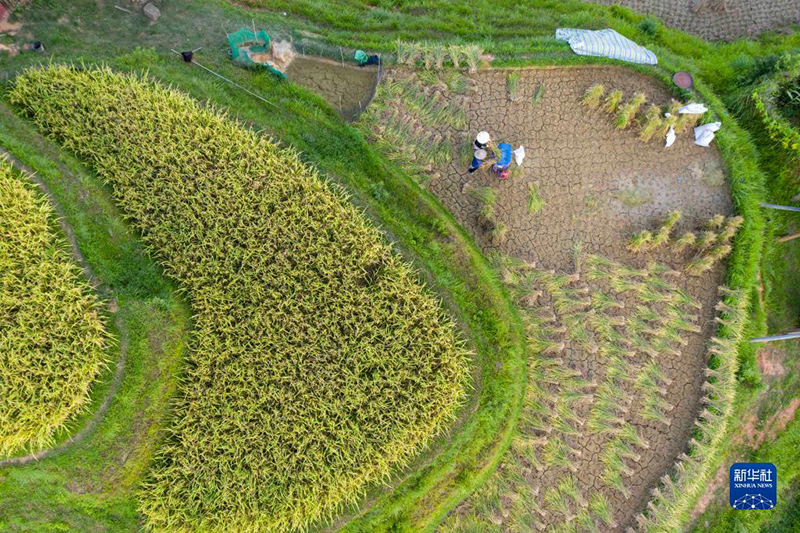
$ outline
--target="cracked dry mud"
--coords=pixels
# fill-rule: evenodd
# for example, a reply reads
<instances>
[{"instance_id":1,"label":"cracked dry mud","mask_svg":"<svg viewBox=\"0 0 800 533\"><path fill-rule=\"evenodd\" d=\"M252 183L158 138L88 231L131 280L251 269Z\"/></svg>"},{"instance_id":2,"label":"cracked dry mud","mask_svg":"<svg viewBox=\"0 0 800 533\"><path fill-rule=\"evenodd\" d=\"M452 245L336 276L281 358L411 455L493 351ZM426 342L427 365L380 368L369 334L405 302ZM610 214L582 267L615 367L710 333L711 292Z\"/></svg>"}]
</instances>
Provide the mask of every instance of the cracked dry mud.
<instances>
[{"instance_id":1,"label":"cracked dry mud","mask_svg":"<svg viewBox=\"0 0 800 533\"><path fill-rule=\"evenodd\" d=\"M662 138L645 144L637 139L636 129L621 131L614 129L612 116L585 108L579 101L588 87L601 82L609 89L622 89L628 98L636 91L646 92L649 103L666 104L671 100L667 90L648 77L617 66L522 69L517 98L511 102L506 89L507 71L484 71L470 78L467 95L451 97L467 107L468 131L448 132L457 144L469 143L478 130L489 130L494 140L525 146L527 156L520 172L503 182L486 170L469 175L459 156L445 168L434 169L428 187L474 237L484 252L497 252L535 264L538 269L573 273L573 244L580 240L586 254L596 254L639 269L652 260L680 271L692 252L673 252L667 247L647 253L633 254L624 245L632 233L646 228L654 230L670 210L680 210L684 215L674 234L695 229L715 214L730 214L732 207L718 150L693 145L691 132L682 133L673 147L664 150ZM575 479L584 500L601 491L613 509L616 527L603 526L599 529L624 531L644 508L650 492L686 447L698 410L706 358L705 341L713 334L716 287L723 282L724 267L719 264L699 278L685 275L670 280L703 306L697 313L700 333L687 333L679 355L664 354L655 359L668 383L664 400L675 408L669 412L669 425L628 418L649 444L649 449L637 450L638 462L626 461L634 473L625 477L628 499L601 481L603 441L588 431L569 438L571 447L582 451L575 463ZM463 192L470 187L490 186L497 191L496 218L508 227L506 241L496 247L478 223L479 202ZM583 379L602 381L605 361L596 354L569 348L559 356L569 368L579 371ZM540 498L567 470L546 470L528 478ZM507 531L513 498L501 498L505 507L489 520L492 527ZM545 206L538 214L527 213L528 183L536 183ZM631 189L650 201L636 206L629 206L616 197ZM556 512L538 521L554 527L564 522ZM470 498L455 511L455 517L469 512L472 505ZM532 97L539 86L544 88L543 97L535 104ZM578 415L584 417L589 407L577 408ZM549 305L546 296L538 304Z\"/></svg>"},{"instance_id":2,"label":"cracked dry mud","mask_svg":"<svg viewBox=\"0 0 800 533\"><path fill-rule=\"evenodd\" d=\"M742 37L754 38L763 32L769 30L777 31L789 29L793 25L800 23L800 3L795 0L583 0L589 2L610 5L621 4L637 12L654 15L662 19L665 24L709 40L732 40Z\"/></svg>"},{"instance_id":3,"label":"cracked dry mud","mask_svg":"<svg viewBox=\"0 0 800 533\"><path fill-rule=\"evenodd\" d=\"M377 69L373 67L360 68L349 64L345 65L326 59L297 56L292 61L286 71L287 77L293 82L308 88L320 95L346 120L351 121L358 117L369 102L377 80Z\"/></svg>"}]
</instances>

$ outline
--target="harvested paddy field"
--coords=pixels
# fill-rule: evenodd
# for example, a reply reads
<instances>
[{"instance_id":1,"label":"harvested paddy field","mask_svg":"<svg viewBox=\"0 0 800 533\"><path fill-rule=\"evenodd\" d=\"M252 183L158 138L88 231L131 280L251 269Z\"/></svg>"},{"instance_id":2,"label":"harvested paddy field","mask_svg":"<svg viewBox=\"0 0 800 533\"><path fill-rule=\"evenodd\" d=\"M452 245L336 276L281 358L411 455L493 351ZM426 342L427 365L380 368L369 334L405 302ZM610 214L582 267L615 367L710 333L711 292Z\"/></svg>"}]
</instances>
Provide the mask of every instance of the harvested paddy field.
<instances>
[{"instance_id":1,"label":"harvested paddy field","mask_svg":"<svg viewBox=\"0 0 800 533\"><path fill-rule=\"evenodd\" d=\"M377 67L357 67L350 64L344 65L337 62L320 58L309 58L302 55L294 58L287 70L287 75L290 80L311 90L322 97L346 120L351 121L358 117L368 104L373 94L377 82L378 72Z\"/></svg>"},{"instance_id":2,"label":"harvested paddy field","mask_svg":"<svg viewBox=\"0 0 800 533\"><path fill-rule=\"evenodd\" d=\"M618 110L604 113L606 96L596 110L581 103L589 87L602 84L607 95L621 91L616 107L621 110L641 92L648 106L674 106L666 89L644 75L616 67L573 67L481 72L475 75L390 72L362 122L399 162L416 161L417 179L440 199L496 263L526 321L533 353L526 404L514 444L495 479L460 506L443 529L465 530L471 522L492 530L561 527L624 531L645 508L652 490L685 450L700 411L708 356L705 345L716 329L714 317L724 270L722 262L715 262L700 276L689 274L688 264L702 253L701 244L677 245L680 234L699 232L716 214L728 215L732 209L723 166L716 149L695 146L690 128L684 124L675 144L666 150L662 134L642 142L640 126L617 127ZM503 181L486 168L467 173L473 137L481 129L490 132L494 141L525 146L527 158ZM631 252L629 241L634 232L657 229L676 210L675 220L660 239L672 242ZM727 253L727 242L720 242L718 255Z\"/></svg>"}]
</instances>

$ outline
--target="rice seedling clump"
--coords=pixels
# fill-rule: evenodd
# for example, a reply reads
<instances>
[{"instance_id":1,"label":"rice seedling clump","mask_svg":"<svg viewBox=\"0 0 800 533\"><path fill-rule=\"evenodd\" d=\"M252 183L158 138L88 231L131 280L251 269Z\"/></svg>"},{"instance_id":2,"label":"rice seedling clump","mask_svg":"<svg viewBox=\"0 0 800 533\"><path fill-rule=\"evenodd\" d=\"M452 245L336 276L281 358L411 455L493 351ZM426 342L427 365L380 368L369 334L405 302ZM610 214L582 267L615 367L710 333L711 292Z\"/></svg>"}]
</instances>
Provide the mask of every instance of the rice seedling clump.
<instances>
[{"instance_id":1,"label":"rice seedling clump","mask_svg":"<svg viewBox=\"0 0 800 533\"><path fill-rule=\"evenodd\" d=\"M367 484L382 480L403 465L452 420L463 398L468 374L468 354L443 308L340 189L326 183L293 153L179 92L136 77L98 70L53 66L19 75L10 98L45 131L90 163L112 187L115 197L172 277L184 286L194 312L195 333L172 428L142 488L140 506L149 529L163 531L290 531L331 515L364 493Z\"/></svg>"},{"instance_id":2,"label":"rice seedling clump","mask_svg":"<svg viewBox=\"0 0 800 533\"><path fill-rule=\"evenodd\" d=\"M25 450L37 450L51 446L58 431L87 405L91 386L105 363L109 337L98 309L99 303L79 268L67 252L65 240L56 233L51 206L17 175L8 163L0 160L0 370L0 459Z\"/></svg>"}]
</instances>

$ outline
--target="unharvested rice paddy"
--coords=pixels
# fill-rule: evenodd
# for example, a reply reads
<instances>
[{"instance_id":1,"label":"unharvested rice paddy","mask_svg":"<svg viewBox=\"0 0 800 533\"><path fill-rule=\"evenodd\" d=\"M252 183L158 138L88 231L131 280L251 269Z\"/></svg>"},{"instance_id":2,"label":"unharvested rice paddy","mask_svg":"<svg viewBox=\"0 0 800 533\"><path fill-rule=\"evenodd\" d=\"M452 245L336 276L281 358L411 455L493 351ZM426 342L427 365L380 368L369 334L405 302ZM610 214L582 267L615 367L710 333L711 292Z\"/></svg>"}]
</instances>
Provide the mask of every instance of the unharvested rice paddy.
<instances>
[{"instance_id":1,"label":"unharvested rice paddy","mask_svg":"<svg viewBox=\"0 0 800 533\"><path fill-rule=\"evenodd\" d=\"M91 386L106 361L106 350L110 340L99 311L99 302L78 267L65 249L67 243L55 231L53 210L46 200L13 171L9 163L0 160L0 459L25 450L37 450L50 446L60 429L87 405Z\"/></svg>"},{"instance_id":2,"label":"unharvested rice paddy","mask_svg":"<svg viewBox=\"0 0 800 533\"><path fill-rule=\"evenodd\" d=\"M404 464L453 419L467 384L468 354L438 302L339 189L328 185L293 153L176 91L133 76L53 65L18 76L10 97L39 127L91 164L112 187L115 197L170 274L183 285L194 311L195 332L181 397L176 403L173 428L141 492L141 507L149 529L163 531L287 531L331 515L361 495L369 483L387 479L394 468Z\"/></svg>"}]
</instances>

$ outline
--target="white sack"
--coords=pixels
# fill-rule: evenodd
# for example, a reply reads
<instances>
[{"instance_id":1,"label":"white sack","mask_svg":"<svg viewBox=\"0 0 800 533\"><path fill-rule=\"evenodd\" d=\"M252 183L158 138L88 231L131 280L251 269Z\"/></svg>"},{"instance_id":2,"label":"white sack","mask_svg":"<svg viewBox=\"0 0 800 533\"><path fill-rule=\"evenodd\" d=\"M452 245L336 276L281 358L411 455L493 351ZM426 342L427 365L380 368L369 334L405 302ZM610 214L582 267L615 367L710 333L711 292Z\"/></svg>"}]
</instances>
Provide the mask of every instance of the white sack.
<instances>
[{"instance_id":1,"label":"white sack","mask_svg":"<svg viewBox=\"0 0 800 533\"><path fill-rule=\"evenodd\" d=\"M705 114L708 110L705 105L698 103L689 103L678 110L679 114Z\"/></svg>"},{"instance_id":2,"label":"white sack","mask_svg":"<svg viewBox=\"0 0 800 533\"><path fill-rule=\"evenodd\" d=\"M674 143L676 139L676 134L673 126L670 126L670 128L667 133L666 137L666 141L665 148L667 148L671 147Z\"/></svg>"},{"instance_id":3,"label":"white sack","mask_svg":"<svg viewBox=\"0 0 800 533\"><path fill-rule=\"evenodd\" d=\"M525 155L525 151L524 146L520 146L520 147L513 151L514 157L515 157L515 161L518 166L521 166L526 154Z\"/></svg>"},{"instance_id":4,"label":"white sack","mask_svg":"<svg viewBox=\"0 0 800 533\"><path fill-rule=\"evenodd\" d=\"M694 129L695 137L695 144L704 147L708 147L715 136L715 132L719 130L721 126L721 122L715 122L713 123L705 124L697 127Z\"/></svg>"}]
</instances>

